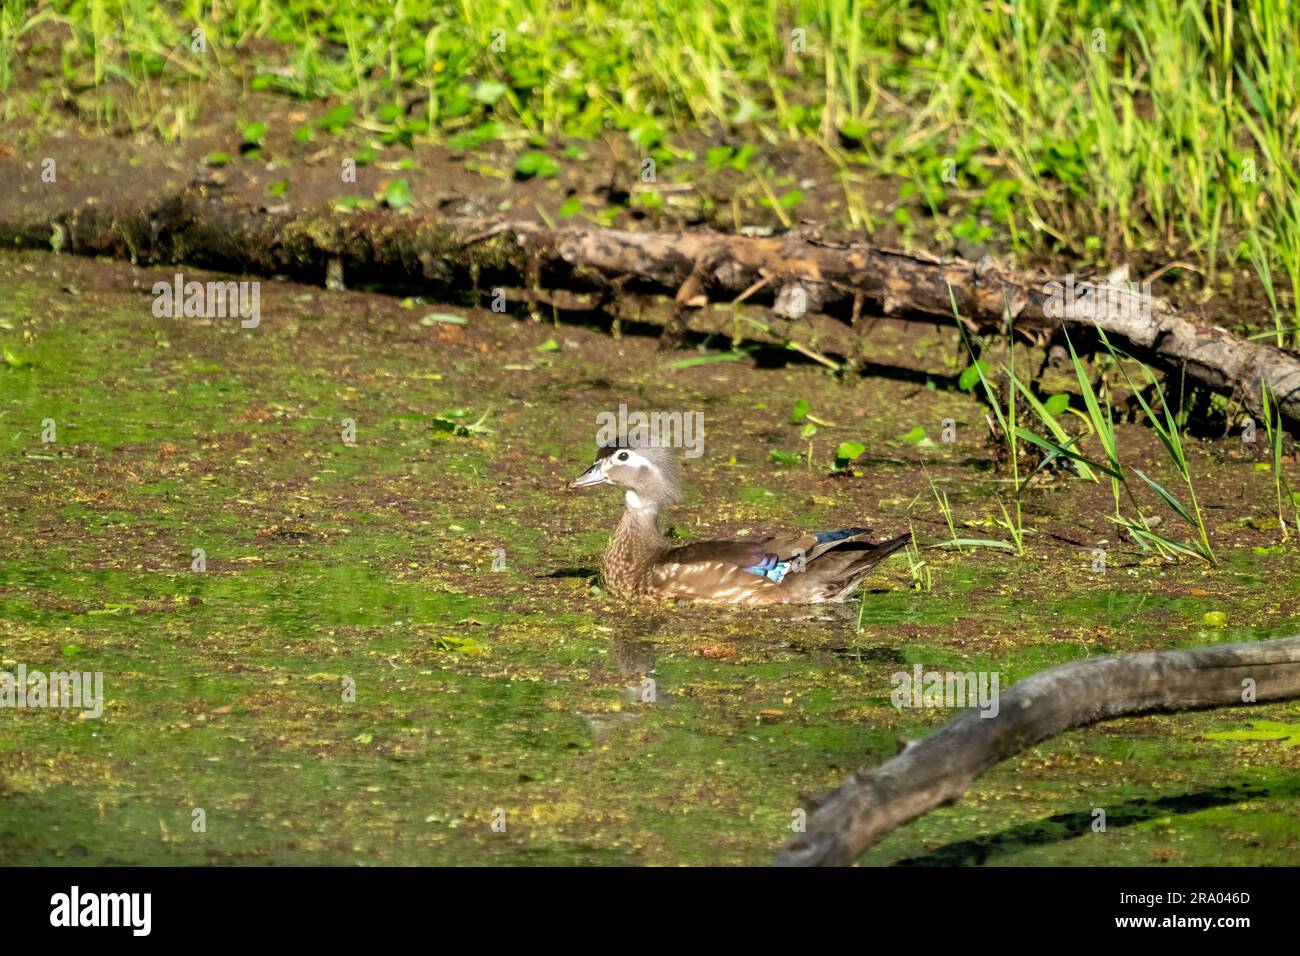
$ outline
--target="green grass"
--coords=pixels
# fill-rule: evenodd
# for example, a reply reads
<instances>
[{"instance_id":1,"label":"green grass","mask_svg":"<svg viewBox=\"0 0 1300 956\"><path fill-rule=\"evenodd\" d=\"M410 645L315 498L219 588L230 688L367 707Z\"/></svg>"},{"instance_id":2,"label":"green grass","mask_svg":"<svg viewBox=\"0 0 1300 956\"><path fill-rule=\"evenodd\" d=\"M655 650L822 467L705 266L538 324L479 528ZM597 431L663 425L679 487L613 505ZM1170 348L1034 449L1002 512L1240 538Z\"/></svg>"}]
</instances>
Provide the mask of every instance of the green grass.
<instances>
[{"instance_id":1,"label":"green grass","mask_svg":"<svg viewBox=\"0 0 1300 956\"><path fill-rule=\"evenodd\" d=\"M1224 266L1241 262L1262 277L1273 309L1250 330L1267 329L1278 343L1300 344L1300 174L1295 165L1300 65L1300 8L1284 4L1207 5L1190 0L1116 4L1087 0L998 4L956 0L929 5L827 0L812 2L595 0L561 8L544 0L438 3L427 0L366 0L342 6L317 0L234 0L219 7L195 2L164 6L133 0L84 0L35 4L6 0L0 6L0 92L14 91L0 106L4 119L45 115L64 94L90 91L96 121L146 128L169 140L191 132L209 83L224 84L238 98L259 90L319 104L319 116L299 129L304 139L341 131L378 145L439 142L469 149L502 140L521 151L620 132L663 167L713 149L814 142L834 161L844 192L847 222L869 233L881 222L863 198L863 186L889 176L902 187L890 211L906 235L924 225L958 238L1097 261L1190 259L1212 281ZM192 50L195 28L205 30L206 52ZM51 79L18 84L25 68ZM748 170L770 194L765 168ZM262 118L232 116L237 129ZM794 220L771 194L775 215Z\"/></svg>"},{"instance_id":2,"label":"green grass","mask_svg":"<svg viewBox=\"0 0 1300 956\"><path fill-rule=\"evenodd\" d=\"M999 497L999 505L1003 515L1002 525L1012 537L1017 555L1024 556L1024 532L1021 495L1028 480L1023 484L1020 479L1019 433L1017 407L1017 388L1007 387L1007 407L1004 414L997 396L984 373L983 366L975 354L960 320L953 291L949 286L950 302L959 331L971 356L972 364L984 393L995 414L999 431L1005 443L1012 470L1012 480L1015 491L1015 514L1014 521ZM1009 383L1018 384L1015 368L1015 338L1009 306L1006 313L1007 321L1008 365L1003 367Z\"/></svg>"},{"instance_id":3,"label":"green grass","mask_svg":"<svg viewBox=\"0 0 1300 956\"><path fill-rule=\"evenodd\" d=\"M1289 539L1290 533L1285 512L1290 509L1297 532L1300 532L1300 499L1293 490L1285 473L1283 463L1283 441L1284 431L1281 413L1274 391L1265 383L1261 388L1261 405L1266 428L1270 454L1269 468L1273 473L1279 523L1283 542Z\"/></svg>"},{"instance_id":4,"label":"green grass","mask_svg":"<svg viewBox=\"0 0 1300 956\"><path fill-rule=\"evenodd\" d=\"M1129 465L1129 470L1198 535L1196 541L1185 545L1155 532L1139 504L1121 460L1110 390L1102 373L1103 396L1099 396L1067 330L1065 336L1073 369L1087 414L1079 416L1100 444L1106 464L1087 458L1077 446L1084 435L1069 436L1054 415L1033 394L1030 386L1017 377L1015 359L1016 349L1009 308L1007 334L1008 363L1002 365L1007 405L1005 411L964 328L950 287L950 302L957 328L972 361L965 374L974 371L988 405L996 418L997 436L1005 447L1015 493L1014 519L999 496L1002 519L999 523L1011 536L1017 556L1025 556L1022 496L1032 480L1059 458L1073 463L1080 478L1095 480L1094 468L1110 477L1115 513L1107 518L1124 529L1145 550L1153 549L1163 557L1196 556L1217 565L1204 515L1198 499L1177 416L1154 373L1145 364L1113 346L1099 325L1095 331L1109 358L1143 412L1183 484L1190 507L1141 469ZM1283 516L1282 428L1280 418L1274 426L1267 390L1262 396L1279 513L1284 542L1289 533ZM1048 438L1019 425L1016 395L1022 396L1053 436ZM1022 440L1046 453L1022 481L1020 444ZM958 546L951 507L930 480L930 485L953 538L948 544ZM1127 365L1136 366L1143 382L1141 389L1129 374ZM1137 517L1123 514L1121 491ZM1143 394L1148 389L1161 413L1157 414Z\"/></svg>"}]
</instances>

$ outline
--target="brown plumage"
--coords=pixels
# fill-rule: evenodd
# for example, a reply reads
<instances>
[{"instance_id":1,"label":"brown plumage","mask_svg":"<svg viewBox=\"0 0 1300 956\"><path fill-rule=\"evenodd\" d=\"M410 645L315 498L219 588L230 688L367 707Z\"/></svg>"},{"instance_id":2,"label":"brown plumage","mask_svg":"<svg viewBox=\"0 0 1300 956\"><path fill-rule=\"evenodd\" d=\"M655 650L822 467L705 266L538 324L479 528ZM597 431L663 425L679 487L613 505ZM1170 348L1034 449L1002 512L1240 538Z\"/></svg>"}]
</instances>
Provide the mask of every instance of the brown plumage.
<instances>
[{"instance_id":1,"label":"brown plumage","mask_svg":"<svg viewBox=\"0 0 1300 956\"><path fill-rule=\"evenodd\" d=\"M819 603L844 601L876 564L905 545L907 535L874 544L869 541L870 528L847 528L828 532L770 536L675 545L660 534L656 522L662 509L681 500L675 455L671 449L635 443L602 448L594 464L570 484L570 488L609 483L625 489L625 511L601 559L601 580L606 589L615 597L673 597L691 600L750 605L778 603Z\"/></svg>"}]
</instances>

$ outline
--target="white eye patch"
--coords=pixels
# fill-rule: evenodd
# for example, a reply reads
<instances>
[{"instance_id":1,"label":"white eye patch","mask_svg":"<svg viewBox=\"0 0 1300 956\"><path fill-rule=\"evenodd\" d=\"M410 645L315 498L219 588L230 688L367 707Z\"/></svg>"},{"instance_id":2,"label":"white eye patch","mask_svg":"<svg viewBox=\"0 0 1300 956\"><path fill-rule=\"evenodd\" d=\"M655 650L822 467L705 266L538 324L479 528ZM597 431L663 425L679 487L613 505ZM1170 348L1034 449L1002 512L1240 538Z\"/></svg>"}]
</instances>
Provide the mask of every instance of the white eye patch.
<instances>
[{"instance_id":1,"label":"white eye patch","mask_svg":"<svg viewBox=\"0 0 1300 956\"><path fill-rule=\"evenodd\" d=\"M634 468L648 466L649 462L635 451L622 448L606 458L603 467L606 471L612 467L619 466Z\"/></svg>"}]
</instances>

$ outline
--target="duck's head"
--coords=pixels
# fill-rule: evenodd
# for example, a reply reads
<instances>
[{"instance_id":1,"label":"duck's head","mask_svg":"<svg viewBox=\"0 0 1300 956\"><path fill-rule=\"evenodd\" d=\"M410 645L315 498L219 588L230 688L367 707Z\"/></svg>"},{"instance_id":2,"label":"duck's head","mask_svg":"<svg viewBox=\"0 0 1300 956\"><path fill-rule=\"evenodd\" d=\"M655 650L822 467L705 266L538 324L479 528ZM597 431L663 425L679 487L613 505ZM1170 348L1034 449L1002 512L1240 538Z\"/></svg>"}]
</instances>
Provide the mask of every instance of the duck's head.
<instances>
[{"instance_id":1,"label":"duck's head","mask_svg":"<svg viewBox=\"0 0 1300 956\"><path fill-rule=\"evenodd\" d=\"M579 488L602 484L610 484L627 490L627 505L634 508L651 507L655 509L681 501L681 493L674 449L635 442L630 442L601 448L594 463L581 475L569 483L570 488Z\"/></svg>"}]
</instances>

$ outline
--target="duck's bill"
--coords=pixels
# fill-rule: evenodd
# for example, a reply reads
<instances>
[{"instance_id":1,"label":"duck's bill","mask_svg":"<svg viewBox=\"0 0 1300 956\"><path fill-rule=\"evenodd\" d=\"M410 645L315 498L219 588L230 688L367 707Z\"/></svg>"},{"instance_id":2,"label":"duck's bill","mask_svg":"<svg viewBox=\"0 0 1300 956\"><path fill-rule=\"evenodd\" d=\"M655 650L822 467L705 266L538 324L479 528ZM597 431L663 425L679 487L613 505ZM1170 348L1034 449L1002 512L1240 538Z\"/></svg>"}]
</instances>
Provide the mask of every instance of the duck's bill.
<instances>
[{"instance_id":1,"label":"duck's bill","mask_svg":"<svg viewBox=\"0 0 1300 956\"><path fill-rule=\"evenodd\" d=\"M569 483L569 488L577 488L595 485L608 482L608 480L601 468L601 464L597 462L581 475Z\"/></svg>"}]
</instances>

